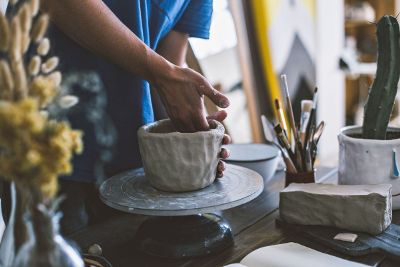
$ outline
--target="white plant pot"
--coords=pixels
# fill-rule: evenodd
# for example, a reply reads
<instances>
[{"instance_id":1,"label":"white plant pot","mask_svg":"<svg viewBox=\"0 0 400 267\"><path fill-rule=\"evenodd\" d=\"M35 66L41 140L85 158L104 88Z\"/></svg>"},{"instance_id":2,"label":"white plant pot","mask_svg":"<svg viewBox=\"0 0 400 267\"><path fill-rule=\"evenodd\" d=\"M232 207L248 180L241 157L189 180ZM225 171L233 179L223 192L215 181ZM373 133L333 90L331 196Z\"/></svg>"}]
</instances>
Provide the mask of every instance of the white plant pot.
<instances>
[{"instance_id":1,"label":"white plant pot","mask_svg":"<svg viewBox=\"0 0 400 267\"><path fill-rule=\"evenodd\" d=\"M400 178L394 176L393 171L393 149L399 156L400 150L400 139L386 140L374 140L350 137L354 134L361 134L363 129L359 126L349 126L342 129L338 137L339 141L339 184L353 185L372 184L392 184L393 205L393 209L400 209ZM400 132L400 128L389 127L389 132Z\"/></svg>"},{"instance_id":2,"label":"white plant pot","mask_svg":"<svg viewBox=\"0 0 400 267\"><path fill-rule=\"evenodd\" d=\"M175 131L170 120L163 120L141 127L138 132L139 146L145 172L146 176L154 187L160 190L172 192L181 192L199 190L211 184L215 180L221 147L225 129L221 123L217 122L217 127L208 131L197 132L193 133L180 133Z\"/></svg>"}]
</instances>

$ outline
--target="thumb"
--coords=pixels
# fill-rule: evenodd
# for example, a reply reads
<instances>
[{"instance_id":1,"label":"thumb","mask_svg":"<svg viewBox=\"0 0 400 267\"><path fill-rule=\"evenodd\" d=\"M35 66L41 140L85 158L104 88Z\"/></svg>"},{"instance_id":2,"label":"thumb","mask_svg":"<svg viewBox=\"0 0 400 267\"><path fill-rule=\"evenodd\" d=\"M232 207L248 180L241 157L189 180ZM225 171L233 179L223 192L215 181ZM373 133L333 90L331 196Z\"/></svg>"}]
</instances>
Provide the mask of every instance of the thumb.
<instances>
[{"instance_id":1,"label":"thumb","mask_svg":"<svg viewBox=\"0 0 400 267\"><path fill-rule=\"evenodd\" d=\"M230 104L230 102L228 98L219 92L215 89L207 82L199 86L199 92L204 95L208 97L213 103L222 108L227 108Z\"/></svg>"}]
</instances>

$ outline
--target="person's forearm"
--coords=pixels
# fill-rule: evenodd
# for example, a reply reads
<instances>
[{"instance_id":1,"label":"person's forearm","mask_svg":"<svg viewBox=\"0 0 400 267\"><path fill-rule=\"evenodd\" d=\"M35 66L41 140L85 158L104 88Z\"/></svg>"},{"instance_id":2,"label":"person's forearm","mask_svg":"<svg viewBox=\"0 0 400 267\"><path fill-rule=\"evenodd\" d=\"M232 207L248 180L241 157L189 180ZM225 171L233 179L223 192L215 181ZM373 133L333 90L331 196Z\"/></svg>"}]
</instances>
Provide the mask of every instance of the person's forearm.
<instances>
[{"instance_id":1,"label":"person's forearm","mask_svg":"<svg viewBox=\"0 0 400 267\"><path fill-rule=\"evenodd\" d=\"M155 72L162 69L164 73L172 64L156 53L145 44L118 19L112 12L102 1L94 0L56 0L42 0L42 9L50 14L52 22L58 27L67 35L79 44L87 49L104 57L123 68L149 81L155 79Z\"/></svg>"},{"instance_id":2,"label":"person's forearm","mask_svg":"<svg viewBox=\"0 0 400 267\"><path fill-rule=\"evenodd\" d=\"M157 49L157 53L159 54L169 61L176 65L180 66L184 66L186 62L186 57L188 45L188 41L189 35L185 33L179 32L172 30L161 40L159 45Z\"/></svg>"},{"instance_id":3,"label":"person's forearm","mask_svg":"<svg viewBox=\"0 0 400 267\"><path fill-rule=\"evenodd\" d=\"M156 51L160 55L172 63L178 66L183 67L186 62L186 56L188 44L188 34L172 30L161 40ZM153 90L151 91L153 107L154 113L157 120L169 118L164 105L161 100L156 88L152 88Z\"/></svg>"}]
</instances>

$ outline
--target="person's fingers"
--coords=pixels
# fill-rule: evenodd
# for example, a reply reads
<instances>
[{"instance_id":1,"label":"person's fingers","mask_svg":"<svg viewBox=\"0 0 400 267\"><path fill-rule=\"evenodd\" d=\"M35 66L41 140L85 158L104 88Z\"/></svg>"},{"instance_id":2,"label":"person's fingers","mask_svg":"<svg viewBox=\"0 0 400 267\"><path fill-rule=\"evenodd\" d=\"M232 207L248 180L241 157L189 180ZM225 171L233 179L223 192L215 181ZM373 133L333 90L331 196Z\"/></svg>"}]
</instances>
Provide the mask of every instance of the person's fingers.
<instances>
[{"instance_id":1,"label":"person's fingers","mask_svg":"<svg viewBox=\"0 0 400 267\"><path fill-rule=\"evenodd\" d=\"M222 178L223 176L223 172L217 172L216 178L217 177L218 178Z\"/></svg>"},{"instance_id":2,"label":"person's fingers","mask_svg":"<svg viewBox=\"0 0 400 267\"><path fill-rule=\"evenodd\" d=\"M218 172L222 172L225 171L226 167L225 162L221 161L219 161L218 164L217 170Z\"/></svg>"},{"instance_id":3,"label":"person's fingers","mask_svg":"<svg viewBox=\"0 0 400 267\"><path fill-rule=\"evenodd\" d=\"M230 104L229 99L225 96L212 87L209 83L205 81L204 83L199 86L199 92L204 95L205 95L214 103L218 106L222 108L227 108Z\"/></svg>"},{"instance_id":4,"label":"person's fingers","mask_svg":"<svg viewBox=\"0 0 400 267\"><path fill-rule=\"evenodd\" d=\"M225 145L232 143L231 142L231 137L229 135L225 134L224 135L222 143Z\"/></svg>"},{"instance_id":5,"label":"person's fingers","mask_svg":"<svg viewBox=\"0 0 400 267\"><path fill-rule=\"evenodd\" d=\"M226 148L222 148L220 154L220 158L225 159L229 157L230 155L229 149L228 151Z\"/></svg>"},{"instance_id":6,"label":"person's fingers","mask_svg":"<svg viewBox=\"0 0 400 267\"><path fill-rule=\"evenodd\" d=\"M220 122L221 122L226 119L227 115L227 112L225 110L221 110L216 112L215 113L208 116L207 117L208 120L216 120Z\"/></svg>"},{"instance_id":7,"label":"person's fingers","mask_svg":"<svg viewBox=\"0 0 400 267\"><path fill-rule=\"evenodd\" d=\"M196 129L196 131L208 131L210 128L209 122L207 120L205 115L203 111L198 111L198 112L193 114L193 122L194 126Z\"/></svg>"},{"instance_id":8,"label":"person's fingers","mask_svg":"<svg viewBox=\"0 0 400 267\"><path fill-rule=\"evenodd\" d=\"M186 114L178 113L174 113L173 115L172 113L171 119L174 125L179 132L189 133L196 132L196 128L193 123L191 116Z\"/></svg>"}]
</instances>

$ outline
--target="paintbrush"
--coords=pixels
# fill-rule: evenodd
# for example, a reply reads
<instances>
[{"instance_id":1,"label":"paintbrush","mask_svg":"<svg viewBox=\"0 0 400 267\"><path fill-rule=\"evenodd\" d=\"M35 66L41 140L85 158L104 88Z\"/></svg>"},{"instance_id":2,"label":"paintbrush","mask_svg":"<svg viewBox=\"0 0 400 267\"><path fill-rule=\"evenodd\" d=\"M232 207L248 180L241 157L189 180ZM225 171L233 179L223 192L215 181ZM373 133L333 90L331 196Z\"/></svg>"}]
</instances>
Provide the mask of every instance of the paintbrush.
<instances>
[{"instance_id":1,"label":"paintbrush","mask_svg":"<svg viewBox=\"0 0 400 267\"><path fill-rule=\"evenodd\" d=\"M285 93L286 98L287 108L289 116L290 126L293 132L293 137L295 138L291 139L294 141L295 151L294 151L296 158L297 166L302 166L303 159L302 154L303 149L300 140L300 136L295 122L292 104L291 102L288 84L287 82L287 78L286 74L282 74L281 77Z\"/></svg>"},{"instance_id":2,"label":"paintbrush","mask_svg":"<svg viewBox=\"0 0 400 267\"><path fill-rule=\"evenodd\" d=\"M309 120L310 114L313 104L314 103L310 100L302 100L301 103L301 110L300 129L300 139L303 146L305 145L305 141L307 125Z\"/></svg>"},{"instance_id":3,"label":"paintbrush","mask_svg":"<svg viewBox=\"0 0 400 267\"><path fill-rule=\"evenodd\" d=\"M325 121L321 121L321 122L317 127L313 135L313 139L316 144L318 144L320 138L322 134L326 124L325 125Z\"/></svg>"},{"instance_id":4,"label":"paintbrush","mask_svg":"<svg viewBox=\"0 0 400 267\"><path fill-rule=\"evenodd\" d=\"M311 127L310 131L310 135L309 140L306 140L306 146L304 151L305 163L305 171L310 172L313 170L313 137L315 129L315 125L313 124ZM316 154L316 151L315 152Z\"/></svg>"},{"instance_id":5,"label":"paintbrush","mask_svg":"<svg viewBox=\"0 0 400 267\"><path fill-rule=\"evenodd\" d=\"M298 140L298 134L296 125L294 117L293 110L288 87L287 78L285 74L284 73L281 77L285 93L287 105L287 107L289 118L291 128L293 132L295 141L297 142Z\"/></svg>"},{"instance_id":6,"label":"paintbrush","mask_svg":"<svg viewBox=\"0 0 400 267\"><path fill-rule=\"evenodd\" d=\"M287 137L288 132L288 128L286 122L283 109L282 108L278 99L275 99L275 107L277 112L278 118L279 123L284 131L284 133Z\"/></svg>"},{"instance_id":7,"label":"paintbrush","mask_svg":"<svg viewBox=\"0 0 400 267\"><path fill-rule=\"evenodd\" d=\"M280 124L277 124L274 128L276 134L279 142L282 147L285 148L289 156L293 163L296 162L296 158L292 150L289 142Z\"/></svg>"},{"instance_id":8,"label":"paintbrush","mask_svg":"<svg viewBox=\"0 0 400 267\"><path fill-rule=\"evenodd\" d=\"M281 151L284 162L286 167L286 171L290 173L294 173L298 172L294 164L290 158L290 157L285 149L283 149L280 145L275 142L276 137L275 136L271 131L271 127L272 127L272 131L274 131L273 126L267 119L264 115L261 115L261 119L265 138L267 142L275 146Z\"/></svg>"},{"instance_id":9,"label":"paintbrush","mask_svg":"<svg viewBox=\"0 0 400 267\"><path fill-rule=\"evenodd\" d=\"M314 125L315 128L315 121L316 111L318 96L318 88L316 87L314 91L313 101L313 105L311 110L310 112L310 116L308 120L305 136L305 142L304 147L307 147L307 142L309 141L311 133L311 129Z\"/></svg>"},{"instance_id":10,"label":"paintbrush","mask_svg":"<svg viewBox=\"0 0 400 267\"><path fill-rule=\"evenodd\" d=\"M317 146L322 135L323 131L325 127L325 123L326 122L322 121L321 122L317 127L315 130L315 131L312 136L311 145L311 154L313 166L316 159L317 151Z\"/></svg>"}]
</instances>

